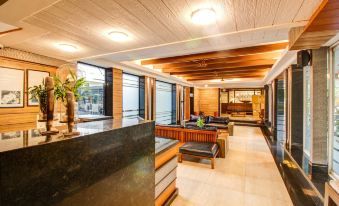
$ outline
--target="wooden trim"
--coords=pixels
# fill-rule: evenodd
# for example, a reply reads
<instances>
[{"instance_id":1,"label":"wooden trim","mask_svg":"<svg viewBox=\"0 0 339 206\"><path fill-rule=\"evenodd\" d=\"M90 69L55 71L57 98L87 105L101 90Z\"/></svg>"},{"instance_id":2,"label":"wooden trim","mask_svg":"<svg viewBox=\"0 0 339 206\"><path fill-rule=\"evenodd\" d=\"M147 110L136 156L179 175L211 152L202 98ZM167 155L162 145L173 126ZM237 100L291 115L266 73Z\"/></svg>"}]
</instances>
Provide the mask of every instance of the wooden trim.
<instances>
[{"instance_id":1,"label":"wooden trim","mask_svg":"<svg viewBox=\"0 0 339 206\"><path fill-rule=\"evenodd\" d=\"M19 31L23 29L21 28L17 28L9 30L1 32L0 31L0 35L8 34L9 33Z\"/></svg>"},{"instance_id":2,"label":"wooden trim","mask_svg":"<svg viewBox=\"0 0 339 206\"><path fill-rule=\"evenodd\" d=\"M48 67L52 68L53 69L57 69L57 67L56 66L44 64L35 62L27 61L13 58L9 57L6 57L0 56L0 60L10 61L26 64L31 64L39 66Z\"/></svg>"},{"instance_id":3,"label":"wooden trim","mask_svg":"<svg viewBox=\"0 0 339 206\"><path fill-rule=\"evenodd\" d=\"M249 47L235 49L220 51L203 53L187 55L183 56L179 56L163 58L156 59L144 60L141 63L142 65L155 64L173 63L180 62L190 61L198 59L203 59L222 58L246 55L262 53L266 52L270 52L278 50L282 50L286 48L289 44L287 42L283 42L281 43L280 43L264 45Z\"/></svg>"},{"instance_id":4,"label":"wooden trim","mask_svg":"<svg viewBox=\"0 0 339 206\"><path fill-rule=\"evenodd\" d=\"M156 155L155 160L155 169L157 169L161 167L163 165L168 161L172 159L177 155L178 149L178 144L175 146L174 146L168 150L158 155Z\"/></svg>"},{"instance_id":5,"label":"wooden trim","mask_svg":"<svg viewBox=\"0 0 339 206\"><path fill-rule=\"evenodd\" d=\"M174 180L158 197L155 201L155 206L160 206L164 205L169 198L176 190L176 180Z\"/></svg>"}]
</instances>

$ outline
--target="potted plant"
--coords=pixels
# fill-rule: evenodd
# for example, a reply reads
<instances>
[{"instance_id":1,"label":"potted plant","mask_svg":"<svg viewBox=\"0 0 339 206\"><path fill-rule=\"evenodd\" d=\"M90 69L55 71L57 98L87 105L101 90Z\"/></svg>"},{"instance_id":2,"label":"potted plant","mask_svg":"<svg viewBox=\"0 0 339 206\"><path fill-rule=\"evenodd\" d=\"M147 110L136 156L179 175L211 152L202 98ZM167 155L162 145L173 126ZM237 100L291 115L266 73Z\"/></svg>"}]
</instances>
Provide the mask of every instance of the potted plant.
<instances>
[{"instance_id":1,"label":"potted plant","mask_svg":"<svg viewBox=\"0 0 339 206\"><path fill-rule=\"evenodd\" d=\"M67 108L67 103L66 96L67 92L71 92L74 94L75 100L76 109L75 109L77 112L77 101L82 98L79 92L79 89L85 86L88 86L88 84L85 79L86 78L78 78L75 74L75 73L70 70L69 69L69 74L70 74L66 79L65 81L62 81L60 77L56 76L54 77L55 87L55 98L58 100ZM66 114L62 117L60 117L62 122L64 122L67 118ZM60 111L61 113L61 108Z\"/></svg>"},{"instance_id":2,"label":"potted plant","mask_svg":"<svg viewBox=\"0 0 339 206\"><path fill-rule=\"evenodd\" d=\"M30 96L30 99L35 99L38 101L39 105L39 120L46 120L47 118L47 90L44 83L44 79L42 83L43 84L38 85L28 88L28 92Z\"/></svg>"},{"instance_id":3,"label":"potted plant","mask_svg":"<svg viewBox=\"0 0 339 206\"><path fill-rule=\"evenodd\" d=\"M204 125L204 121L203 118L199 117L196 124L197 124L197 125L201 130L203 128L205 124Z\"/></svg>"}]
</instances>

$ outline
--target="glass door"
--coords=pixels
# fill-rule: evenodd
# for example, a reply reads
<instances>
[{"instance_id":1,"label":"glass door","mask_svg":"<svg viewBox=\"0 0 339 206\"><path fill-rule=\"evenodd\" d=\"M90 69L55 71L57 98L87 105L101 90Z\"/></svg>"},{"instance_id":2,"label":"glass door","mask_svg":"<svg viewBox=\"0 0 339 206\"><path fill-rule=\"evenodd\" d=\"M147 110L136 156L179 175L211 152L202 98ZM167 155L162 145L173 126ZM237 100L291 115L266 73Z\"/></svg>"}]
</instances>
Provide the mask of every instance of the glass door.
<instances>
[{"instance_id":1,"label":"glass door","mask_svg":"<svg viewBox=\"0 0 339 206\"><path fill-rule=\"evenodd\" d=\"M338 176L339 176L339 46L337 46L333 48L332 59L333 65L332 69L333 87L333 91L332 95L334 95L333 98L332 102L333 106L332 110L333 114L333 128L332 149L332 169L334 173Z\"/></svg>"}]
</instances>

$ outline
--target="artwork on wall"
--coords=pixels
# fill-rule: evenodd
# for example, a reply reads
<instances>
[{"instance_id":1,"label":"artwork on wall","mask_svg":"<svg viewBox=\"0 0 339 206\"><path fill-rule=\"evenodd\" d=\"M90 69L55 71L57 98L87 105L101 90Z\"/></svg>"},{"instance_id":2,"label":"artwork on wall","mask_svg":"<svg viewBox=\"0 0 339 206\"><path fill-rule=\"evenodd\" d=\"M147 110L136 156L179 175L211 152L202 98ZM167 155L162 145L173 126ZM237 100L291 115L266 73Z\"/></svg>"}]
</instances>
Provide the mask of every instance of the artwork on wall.
<instances>
[{"instance_id":1,"label":"artwork on wall","mask_svg":"<svg viewBox=\"0 0 339 206\"><path fill-rule=\"evenodd\" d=\"M7 108L24 107L24 70L10 68L0 67L0 108Z\"/></svg>"},{"instance_id":2,"label":"artwork on wall","mask_svg":"<svg viewBox=\"0 0 339 206\"><path fill-rule=\"evenodd\" d=\"M1 140L6 140L18 138L22 138L23 137L23 133L20 131L16 131L14 132L10 132L2 133L0 134L1 138Z\"/></svg>"},{"instance_id":3,"label":"artwork on wall","mask_svg":"<svg viewBox=\"0 0 339 206\"><path fill-rule=\"evenodd\" d=\"M27 70L27 90L28 92L28 88L42 84L43 80L51 74L48 72L32 70ZM28 106L38 106L39 104L37 99L35 98L31 98L30 94L28 94Z\"/></svg>"}]
</instances>

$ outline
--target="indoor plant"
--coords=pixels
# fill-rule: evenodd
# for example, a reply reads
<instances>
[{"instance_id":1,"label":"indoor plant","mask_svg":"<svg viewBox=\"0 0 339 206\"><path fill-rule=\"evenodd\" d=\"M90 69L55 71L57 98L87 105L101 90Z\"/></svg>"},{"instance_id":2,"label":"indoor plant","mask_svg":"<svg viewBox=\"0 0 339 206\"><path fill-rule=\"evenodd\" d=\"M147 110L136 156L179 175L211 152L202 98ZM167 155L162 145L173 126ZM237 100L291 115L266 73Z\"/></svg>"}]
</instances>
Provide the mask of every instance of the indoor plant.
<instances>
[{"instance_id":1,"label":"indoor plant","mask_svg":"<svg viewBox=\"0 0 339 206\"><path fill-rule=\"evenodd\" d=\"M37 100L39 104L39 110L40 110L39 114L39 118L40 120L44 120L47 119L47 92L43 79L42 84L38 85L28 88L28 92L30 96L30 99L37 99Z\"/></svg>"},{"instance_id":2,"label":"indoor plant","mask_svg":"<svg viewBox=\"0 0 339 206\"><path fill-rule=\"evenodd\" d=\"M197 125L201 130L203 128L205 124L204 125L204 121L203 118L199 117L196 124L197 124Z\"/></svg>"},{"instance_id":3,"label":"indoor plant","mask_svg":"<svg viewBox=\"0 0 339 206\"><path fill-rule=\"evenodd\" d=\"M67 108L67 103L66 96L67 92L71 92L74 94L75 100L75 105L77 105L77 101L82 98L79 92L79 89L88 85L88 84L85 79L86 78L78 78L75 74L75 73L70 70L69 69L69 74L64 82L63 82L59 76L55 76L54 78L55 86L55 98L58 100ZM60 117L61 121L65 121L67 118L66 114L64 117ZM60 111L61 113L61 108Z\"/></svg>"}]
</instances>

